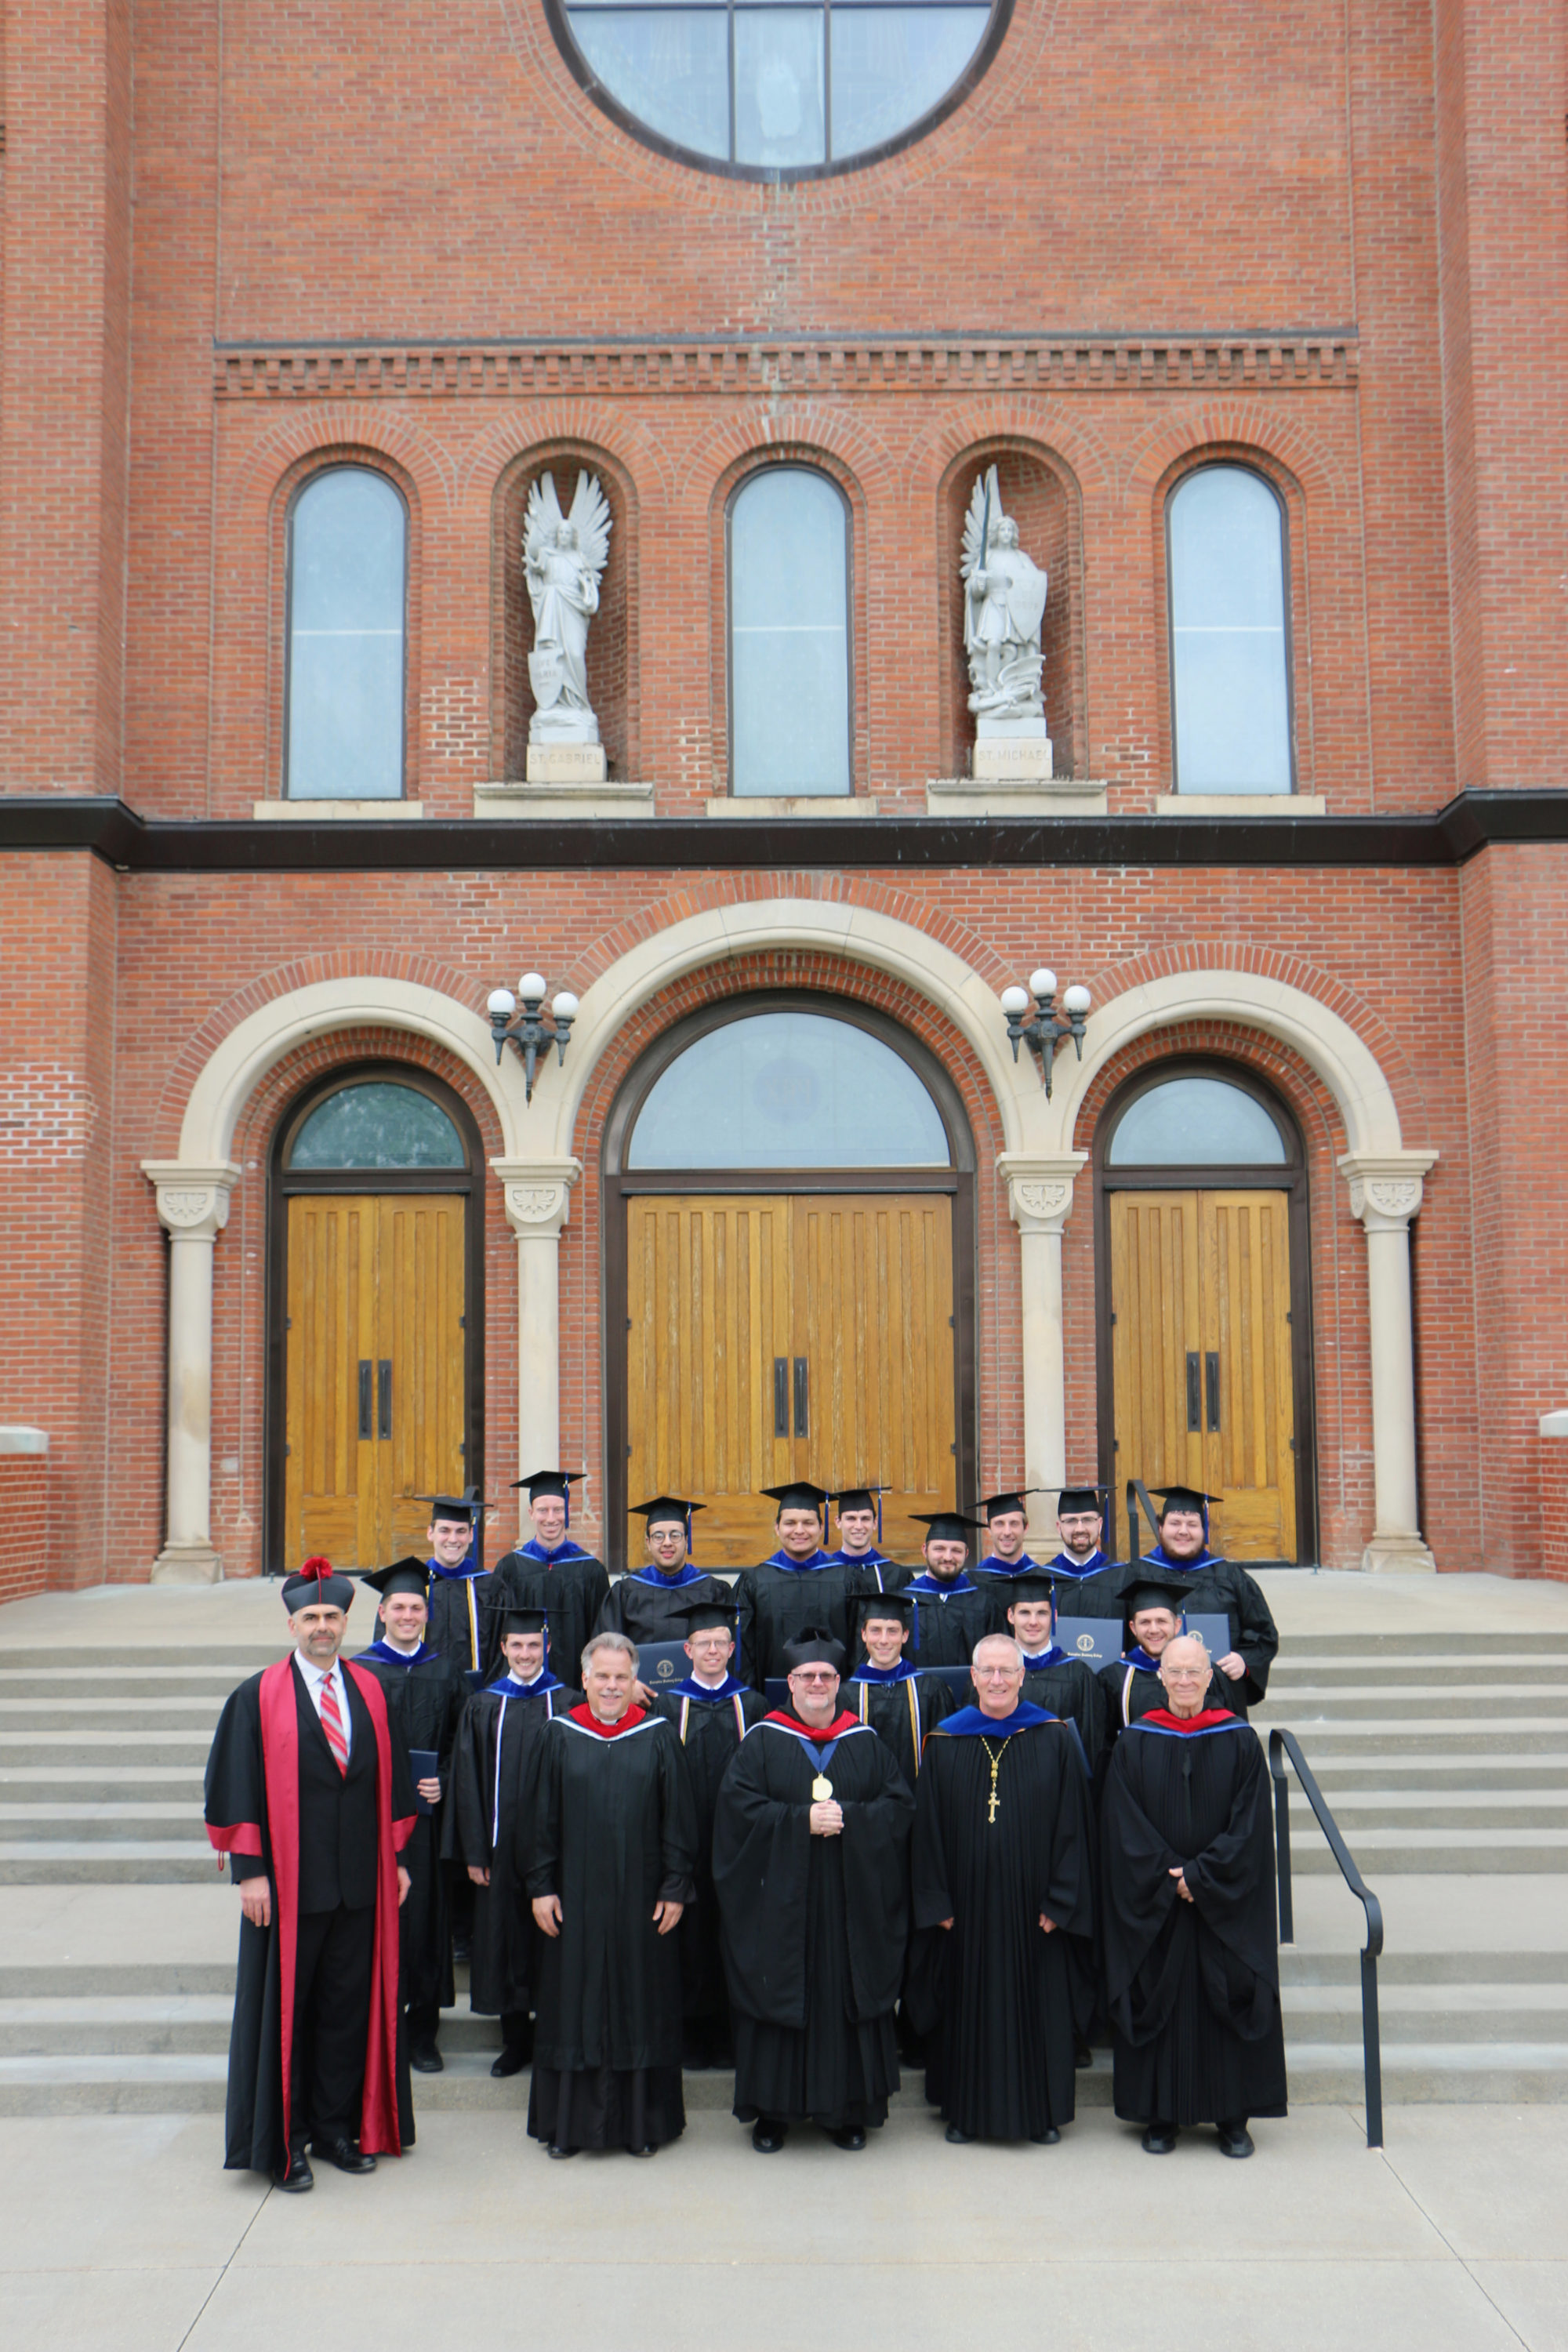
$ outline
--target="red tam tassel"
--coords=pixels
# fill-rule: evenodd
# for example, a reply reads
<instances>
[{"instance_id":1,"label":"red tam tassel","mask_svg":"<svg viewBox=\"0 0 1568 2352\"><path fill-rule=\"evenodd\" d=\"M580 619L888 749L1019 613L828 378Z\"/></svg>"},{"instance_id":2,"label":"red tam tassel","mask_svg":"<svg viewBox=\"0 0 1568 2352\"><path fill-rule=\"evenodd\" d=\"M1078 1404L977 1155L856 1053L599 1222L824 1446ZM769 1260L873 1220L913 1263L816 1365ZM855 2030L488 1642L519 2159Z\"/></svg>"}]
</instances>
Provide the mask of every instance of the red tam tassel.
<instances>
[{"instance_id":1,"label":"red tam tassel","mask_svg":"<svg viewBox=\"0 0 1568 2352\"><path fill-rule=\"evenodd\" d=\"M330 1577L335 1573L332 1564L329 1559L317 1555L306 1559L299 1571L302 1576L314 1577L319 1581Z\"/></svg>"}]
</instances>

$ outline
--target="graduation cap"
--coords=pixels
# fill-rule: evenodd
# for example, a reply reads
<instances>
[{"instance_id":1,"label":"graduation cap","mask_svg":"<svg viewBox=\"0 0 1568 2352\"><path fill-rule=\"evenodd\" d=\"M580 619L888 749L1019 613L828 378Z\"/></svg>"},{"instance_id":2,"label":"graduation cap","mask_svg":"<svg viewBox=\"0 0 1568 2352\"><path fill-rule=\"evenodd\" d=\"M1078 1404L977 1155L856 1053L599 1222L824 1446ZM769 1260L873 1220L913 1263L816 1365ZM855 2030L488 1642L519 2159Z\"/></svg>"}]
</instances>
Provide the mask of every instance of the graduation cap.
<instances>
[{"instance_id":1,"label":"graduation cap","mask_svg":"<svg viewBox=\"0 0 1568 2352\"><path fill-rule=\"evenodd\" d=\"M656 1523L666 1524L678 1523L683 1526L689 1554L692 1544L692 1516L707 1507L694 1501L668 1495L661 1495L628 1507L628 1516L642 1516L649 1534Z\"/></svg>"},{"instance_id":2,"label":"graduation cap","mask_svg":"<svg viewBox=\"0 0 1568 2352\"><path fill-rule=\"evenodd\" d=\"M847 1487L834 1494L828 1498L837 1507L841 1520L845 1511L875 1511L877 1523L877 1539L879 1546L883 1536L881 1496L889 1490L885 1486L874 1484Z\"/></svg>"},{"instance_id":3,"label":"graduation cap","mask_svg":"<svg viewBox=\"0 0 1568 2352\"><path fill-rule=\"evenodd\" d=\"M907 1626L917 1622L918 1605L916 1596L905 1591L890 1591L863 1596L857 1601L858 1622L861 1627L873 1619L897 1619Z\"/></svg>"},{"instance_id":4,"label":"graduation cap","mask_svg":"<svg viewBox=\"0 0 1568 2352\"><path fill-rule=\"evenodd\" d=\"M817 1627L805 1627L794 1640L784 1644L783 1653L787 1673L811 1664L826 1664L841 1675L845 1660L845 1650L828 1630Z\"/></svg>"},{"instance_id":5,"label":"graduation cap","mask_svg":"<svg viewBox=\"0 0 1568 2352\"><path fill-rule=\"evenodd\" d=\"M980 1523L952 1509L928 1514L912 1514L916 1523L925 1525L929 1530L927 1540L959 1540L967 1544L970 1531L978 1529Z\"/></svg>"},{"instance_id":6,"label":"graduation cap","mask_svg":"<svg viewBox=\"0 0 1568 2352\"><path fill-rule=\"evenodd\" d=\"M1055 1612L1056 1598L1053 1581L1047 1573L1024 1572L1008 1580L1005 1597L1008 1604L1023 1601L1050 1601Z\"/></svg>"},{"instance_id":7,"label":"graduation cap","mask_svg":"<svg viewBox=\"0 0 1568 2352\"><path fill-rule=\"evenodd\" d=\"M448 1495L424 1495L414 1497L431 1506L431 1519L441 1518L473 1523L489 1506L475 1488L469 1486L459 1497Z\"/></svg>"},{"instance_id":8,"label":"graduation cap","mask_svg":"<svg viewBox=\"0 0 1568 2352\"><path fill-rule=\"evenodd\" d=\"M380 1570L362 1573L359 1580L362 1584L375 1589L384 1601L398 1594L415 1594L423 1599L427 1599L430 1572L427 1562L420 1558L409 1556Z\"/></svg>"},{"instance_id":9,"label":"graduation cap","mask_svg":"<svg viewBox=\"0 0 1568 2352\"><path fill-rule=\"evenodd\" d=\"M1184 1615L1190 1589L1172 1580L1142 1576L1125 1590L1122 1599L1123 1611L1127 1621L1143 1610L1158 1608L1165 1609L1179 1619Z\"/></svg>"},{"instance_id":10,"label":"graduation cap","mask_svg":"<svg viewBox=\"0 0 1568 2352\"><path fill-rule=\"evenodd\" d=\"M1207 1506L1220 1504L1224 1498L1211 1496L1189 1486L1177 1485L1151 1490L1162 1499L1163 1507L1159 1516L1162 1520L1170 1510L1199 1512L1207 1530Z\"/></svg>"},{"instance_id":11,"label":"graduation cap","mask_svg":"<svg viewBox=\"0 0 1568 2352\"><path fill-rule=\"evenodd\" d=\"M781 1486L760 1489L760 1493L776 1503L780 1515L785 1508L811 1510L821 1516L830 1498L827 1491L808 1481L793 1481Z\"/></svg>"},{"instance_id":12,"label":"graduation cap","mask_svg":"<svg viewBox=\"0 0 1568 2352\"><path fill-rule=\"evenodd\" d=\"M1058 1493L1057 1514L1058 1517L1077 1513L1096 1513L1103 1517L1110 1488L1098 1485L1062 1487Z\"/></svg>"},{"instance_id":13,"label":"graduation cap","mask_svg":"<svg viewBox=\"0 0 1568 2352\"><path fill-rule=\"evenodd\" d=\"M984 1524L988 1525L993 1517L1001 1514L1016 1512L1022 1514L1026 1512L1026 1497L1033 1493L1046 1491L1037 1487L1022 1487L996 1494L981 1501L978 1507L983 1516Z\"/></svg>"},{"instance_id":14,"label":"graduation cap","mask_svg":"<svg viewBox=\"0 0 1568 2352\"><path fill-rule=\"evenodd\" d=\"M353 1599L354 1586L349 1576L336 1572L331 1560L320 1555L305 1559L300 1570L283 1579L280 1594L290 1615L305 1606L321 1605L347 1612Z\"/></svg>"},{"instance_id":15,"label":"graduation cap","mask_svg":"<svg viewBox=\"0 0 1568 2352\"><path fill-rule=\"evenodd\" d=\"M526 1488L531 1507L541 1498L560 1498L564 1506L564 1525L570 1526L570 1486L585 1480L586 1474L548 1469L537 1471L511 1483L512 1489Z\"/></svg>"},{"instance_id":16,"label":"graduation cap","mask_svg":"<svg viewBox=\"0 0 1568 2352\"><path fill-rule=\"evenodd\" d=\"M509 1636L544 1633L547 1629L547 1612L542 1607L517 1605L510 1602L489 1604L485 1612L487 1618L494 1624L496 1641L502 1642Z\"/></svg>"},{"instance_id":17,"label":"graduation cap","mask_svg":"<svg viewBox=\"0 0 1568 2352\"><path fill-rule=\"evenodd\" d=\"M723 1628L734 1638L737 1627L738 1612L735 1603L713 1599L693 1601L681 1614L687 1639L703 1630Z\"/></svg>"}]
</instances>

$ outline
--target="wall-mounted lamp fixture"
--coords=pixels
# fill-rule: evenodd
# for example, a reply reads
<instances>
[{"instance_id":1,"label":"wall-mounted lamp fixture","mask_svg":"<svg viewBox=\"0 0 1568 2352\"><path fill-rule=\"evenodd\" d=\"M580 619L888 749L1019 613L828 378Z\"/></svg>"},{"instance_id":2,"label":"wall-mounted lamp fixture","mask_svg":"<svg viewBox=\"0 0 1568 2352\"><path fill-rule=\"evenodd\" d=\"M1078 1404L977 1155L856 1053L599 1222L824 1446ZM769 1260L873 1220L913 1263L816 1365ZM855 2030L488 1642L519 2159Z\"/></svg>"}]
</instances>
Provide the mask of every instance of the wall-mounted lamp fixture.
<instances>
[{"instance_id":1,"label":"wall-mounted lamp fixture","mask_svg":"<svg viewBox=\"0 0 1568 2352\"><path fill-rule=\"evenodd\" d=\"M1089 990L1079 984L1068 986L1062 996L1064 1014L1055 1013L1057 975L1047 967L1032 972L1027 990L1016 984L1002 991L999 1001L1006 1020L1007 1033L1016 1062L1020 1044L1026 1043L1037 1060L1047 1097L1052 1091L1052 1066L1057 1047L1070 1036L1081 1061L1087 1017L1091 1001ZM1032 994L1037 1008L1033 1016L1027 1019Z\"/></svg>"},{"instance_id":2,"label":"wall-mounted lamp fixture","mask_svg":"<svg viewBox=\"0 0 1568 2352\"><path fill-rule=\"evenodd\" d=\"M558 992L550 1003L553 1026L546 1024L542 1012L547 982L536 972L525 972L519 981L517 993L501 987L489 994L488 1008L499 1066L506 1043L510 1043L522 1059L525 1070L525 1099L531 1103L539 1055L553 1042L563 1064L572 1026L579 1009L578 997L567 992ZM518 998L523 1009L518 1013Z\"/></svg>"}]
</instances>

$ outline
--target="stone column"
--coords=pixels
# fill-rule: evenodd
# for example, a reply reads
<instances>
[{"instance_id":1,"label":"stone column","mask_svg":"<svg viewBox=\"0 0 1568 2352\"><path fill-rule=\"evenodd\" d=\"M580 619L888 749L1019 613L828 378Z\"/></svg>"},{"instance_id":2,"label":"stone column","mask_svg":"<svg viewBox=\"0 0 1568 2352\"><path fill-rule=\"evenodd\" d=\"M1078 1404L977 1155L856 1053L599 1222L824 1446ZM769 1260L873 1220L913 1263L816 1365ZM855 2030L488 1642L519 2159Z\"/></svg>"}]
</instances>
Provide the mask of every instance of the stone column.
<instances>
[{"instance_id":1,"label":"stone column","mask_svg":"<svg viewBox=\"0 0 1568 2352\"><path fill-rule=\"evenodd\" d=\"M1062 1234L1072 1206L1074 1181L1087 1156L1079 1152L1050 1159L1012 1153L1002 1155L997 1164L1007 1181L1010 1214L1019 1229L1025 1479L1032 1487L1058 1488L1067 1477L1062 1286Z\"/></svg>"},{"instance_id":2,"label":"stone column","mask_svg":"<svg viewBox=\"0 0 1568 2352\"><path fill-rule=\"evenodd\" d=\"M142 1162L142 1171L154 1185L158 1217L170 1234L168 1308L165 1545L151 1570L151 1580L184 1583L216 1582L223 1570L211 1538L211 1428L213 1340L213 1250L217 1233L227 1222L230 1192L242 1172L236 1165L199 1166L183 1163Z\"/></svg>"},{"instance_id":3,"label":"stone column","mask_svg":"<svg viewBox=\"0 0 1568 2352\"><path fill-rule=\"evenodd\" d=\"M559 1240L569 1213L569 1194L582 1173L582 1163L574 1157L538 1161L495 1160L490 1163L503 1188L506 1214L518 1243L518 1475L560 1465Z\"/></svg>"},{"instance_id":4,"label":"stone column","mask_svg":"<svg viewBox=\"0 0 1568 2352\"><path fill-rule=\"evenodd\" d=\"M1338 1161L1348 1181L1352 1213L1363 1223L1367 1243L1369 1328L1374 1483L1374 1529L1361 1560L1363 1570L1391 1572L1433 1571L1436 1564L1419 1530L1416 1484L1415 1405L1408 1225L1421 1208L1425 1175L1436 1161L1436 1152L1411 1150L1387 1154L1347 1153Z\"/></svg>"}]
</instances>

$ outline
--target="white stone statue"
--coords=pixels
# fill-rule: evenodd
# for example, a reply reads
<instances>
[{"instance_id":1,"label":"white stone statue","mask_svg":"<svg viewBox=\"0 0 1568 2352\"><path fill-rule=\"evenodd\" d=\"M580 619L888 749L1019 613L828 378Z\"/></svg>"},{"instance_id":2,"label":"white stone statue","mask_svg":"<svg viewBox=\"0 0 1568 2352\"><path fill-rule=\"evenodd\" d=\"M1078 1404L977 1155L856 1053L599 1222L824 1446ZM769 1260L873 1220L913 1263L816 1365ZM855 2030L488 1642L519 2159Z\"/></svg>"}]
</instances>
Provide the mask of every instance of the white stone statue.
<instances>
[{"instance_id":1,"label":"white stone statue","mask_svg":"<svg viewBox=\"0 0 1568 2352\"><path fill-rule=\"evenodd\" d=\"M975 482L964 527L962 573L965 587L964 637L971 683L968 709L978 719L977 736L992 733L990 722L1038 721L1029 732L1044 736L1041 631L1048 579L1020 547L1016 524L1002 511L994 464Z\"/></svg>"},{"instance_id":2,"label":"white stone statue","mask_svg":"<svg viewBox=\"0 0 1568 2352\"><path fill-rule=\"evenodd\" d=\"M530 725L530 745L598 745L600 730L587 694L585 658L590 622L599 608L599 583L606 559L612 517L597 478L580 469L569 516L563 517L552 472L546 471L531 486L525 512L523 563L536 628L528 667L535 704Z\"/></svg>"}]
</instances>

